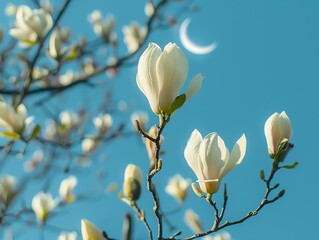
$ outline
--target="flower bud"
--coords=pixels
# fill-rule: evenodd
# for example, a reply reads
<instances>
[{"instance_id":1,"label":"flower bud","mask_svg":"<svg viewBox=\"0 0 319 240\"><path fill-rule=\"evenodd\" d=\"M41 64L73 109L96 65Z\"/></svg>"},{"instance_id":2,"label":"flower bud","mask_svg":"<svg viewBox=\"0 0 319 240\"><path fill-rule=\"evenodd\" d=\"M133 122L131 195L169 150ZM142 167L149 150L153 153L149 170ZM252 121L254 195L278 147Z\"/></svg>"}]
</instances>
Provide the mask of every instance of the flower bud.
<instances>
[{"instance_id":1,"label":"flower bud","mask_svg":"<svg viewBox=\"0 0 319 240\"><path fill-rule=\"evenodd\" d=\"M126 168L124 175L124 181L123 188L123 192L126 198L131 201L135 201L139 199L141 191L142 174L140 168L132 164L129 164Z\"/></svg>"},{"instance_id":2,"label":"flower bud","mask_svg":"<svg viewBox=\"0 0 319 240\"><path fill-rule=\"evenodd\" d=\"M40 192L34 196L32 200L32 208L35 213L38 220L42 225L46 219L51 211L55 208L56 204L51 195L52 194L41 192Z\"/></svg>"},{"instance_id":3,"label":"flower bud","mask_svg":"<svg viewBox=\"0 0 319 240\"><path fill-rule=\"evenodd\" d=\"M94 224L89 221L85 219L82 219L81 222L81 227L82 239L85 240L106 240L106 238L104 236L103 231L97 228Z\"/></svg>"},{"instance_id":4,"label":"flower bud","mask_svg":"<svg viewBox=\"0 0 319 240\"><path fill-rule=\"evenodd\" d=\"M292 130L290 120L284 110L281 114L277 113L277 112L271 115L267 120L265 124L264 130L266 138L268 149L269 154L271 158L272 158L276 161L280 161L280 162L284 161L285 154L280 157L280 159L276 158L281 154L282 151L288 153L289 149L289 141L291 137L292 133Z\"/></svg>"},{"instance_id":5,"label":"flower bud","mask_svg":"<svg viewBox=\"0 0 319 240\"><path fill-rule=\"evenodd\" d=\"M72 192L74 188L77 184L77 178L74 176L68 176L70 177L66 178L61 182L59 190L59 194L62 199L63 202L66 203L70 203L74 201L76 197L72 194Z\"/></svg>"},{"instance_id":6,"label":"flower bud","mask_svg":"<svg viewBox=\"0 0 319 240\"><path fill-rule=\"evenodd\" d=\"M190 184L191 181L192 180L183 178L180 174L176 174L175 176L170 178L168 184L165 189L166 192L170 195L177 199L178 202L180 203L184 202L184 201L187 196L188 192L188 188Z\"/></svg>"},{"instance_id":7,"label":"flower bud","mask_svg":"<svg viewBox=\"0 0 319 240\"><path fill-rule=\"evenodd\" d=\"M192 231L196 233L204 231L199 217L192 209L187 209L184 216L184 220L188 227L192 229Z\"/></svg>"}]
</instances>

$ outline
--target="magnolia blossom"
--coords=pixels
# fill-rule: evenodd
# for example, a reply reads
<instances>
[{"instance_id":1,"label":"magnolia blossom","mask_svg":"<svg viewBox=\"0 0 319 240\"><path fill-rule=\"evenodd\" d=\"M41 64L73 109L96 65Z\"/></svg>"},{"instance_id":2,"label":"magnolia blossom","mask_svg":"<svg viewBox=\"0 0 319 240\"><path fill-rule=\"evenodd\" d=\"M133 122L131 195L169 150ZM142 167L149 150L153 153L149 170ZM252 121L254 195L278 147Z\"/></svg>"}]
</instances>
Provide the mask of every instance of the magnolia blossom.
<instances>
[{"instance_id":1,"label":"magnolia blossom","mask_svg":"<svg viewBox=\"0 0 319 240\"><path fill-rule=\"evenodd\" d=\"M24 167L25 170L29 172L33 171L40 163L43 160L44 154L42 150L36 150L33 154L30 160L25 162Z\"/></svg>"},{"instance_id":2,"label":"magnolia blossom","mask_svg":"<svg viewBox=\"0 0 319 240\"><path fill-rule=\"evenodd\" d=\"M179 202L183 202L185 199L187 195L189 186L192 180L183 178L180 174L176 174L174 177L170 178L168 184L165 189L166 192L177 199Z\"/></svg>"},{"instance_id":3,"label":"magnolia blossom","mask_svg":"<svg viewBox=\"0 0 319 240\"><path fill-rule=\"evenodd\" d=\"M240 164L244 157L246 150L246 138L244 134L239 139L234 146L230 154L224 142L216 132L211 133L203 138L198 130L195 129L192 133L187 143L184 153L187 162L197 176L200 187L203 192L211 194L215 193L218 191L221 180L225 175L239 164Z\"/></svg>"},{"instance_id":4,"label":"magnolia blossom","mask_svg":"<svg viewBox=\"0 0 319 240\"><path fill-rule=\"evenodd\" d=\"M199 216L191 209L187 209L184 215L184 220L188 227L192 229L192 231L196 233L204 231L201 223L200 220Z\"/></svg>"},{"instance_id":5,"label":"magnolia blossom","mask_svg":"<svg viewBox=\"0 0 319 240\"><path fill-rule=\"evenodd\" d=\"M55 208L56 204L56 203L52 197L51 194L42 192L40 192L34 196L32 200L32 208L35 213L37 218L40 223L43 223L46 219L51 211Z\"/></svg>"},{"instance_id":6,"label":"magnolia blossom","mask_svg":"<svg viewBox=\"0 0 319 240\"><path fill-rule=\"evenodd\" d=\"M155 11L155 10L154 6L152 2L147 2L144 7L144 11L146 16L149 17L153 15Z\"/></svg>"},{"instance_id":7,"label":"magnolia blossom","mask_svg":"<svg viewBox=\"0 0 319 240\"><path fill-rule=\"evenodd\" d=\"M14 176L8 175L4 175L0 177L0 203L4 205L4 206L8 206L8 205L12 199L15 193L16 183L16 179Z\"/></svg>"},{"instance_id":8,"label":"magnolia blossom","mask_svg":"<svg viewBox=\"0 0 319 240\"><path fill-rule=\"evenodd\" d=\"M67 70L66 73L59 76L59 84L63 86L67 86L69 85L76 79L77 75L76 73L75 73L71 70Z\"/></svg>"},{"instance_id":9,"label":"magnolia blossom","mask_svg":"<svg viewBox=\"0 0 319 240\"><path fill-rule=\"evenodd\" d=\"M106 240L106 238L104 236L103 231L97 228L94 224L89 221L85 219L82 219L81 221L81 225L82 239L85 240Z\"/></svg>"},{"instance_id":10,"label":"magnolia blossom","mask_svg":"<svg viewBox=\"0 0 319 240\"><path fill-rule=\"evenodd\" d=\"M112 33L113 30L115 26L115 19L113 15L109 15L106 20L105 19L103 23L103 17L100 11L96 10L95 9L88 17L88 19L92 24L94 28L94 32L99 36L103 38L106 42L109 42L114 43L114 39L116 42L116 37L115 33Z\"/></svg>"},{"instance_id":11,"label":"magnolia blossom","mask_svg":"<svg viewBox=\"0 0 319 240\"><path fill-rule=\"evenodd\" d=\"M169 108L176 98L180 95L180 91L186 80L188 73L188 60L180 48L175 43L168 43L165 47L163 53L159 46L154 43L150 43L148 47L140 57L138 65L138 71L136 79L139 88L147 98L151 107L152 111L158 115L164 113L169 113ZM186 101L200 90L202 81L202 74L197 74L191 81L186 93Z\"/></svg>"},{"instance_id":12,"label":"magnolia blossom","mask_svg":"<svg viewBox=\"0 0 319 240\"><path fill-rule=\"evenodd\" d=\"M95 138L93 135L92 137L88 137L83 139L82 142L81 146L82 148L82 152L87 155L87 154L91 153L96 150L100 142L96 139Z\"/></svg>"},{"instance_id":13,"label":"magnolia blossom","mask_svg":"<svg viewBox=\"0 0 319 240\"><path fill-rule=\"evenodd\" d=\"M54 31L51 35L49 44L49 48L48 52L49 56L53 58L54 59L58 59L63 56L66 51L65 49L62 49L61 44L61 39L60 32L58 31Z\"/></svg>"},{"instance_id":14,"label":"magnolia blossom","mask_svg":"<svg viewBox=\"0 0 319 240\"><path fill-rule=\"evenodd\" d=\"M82 119L81 118L78 113L76 113L72 111L64 111L59 114L60 119L61 123L62 124L66 131L70 131L76 129L80 124Z\"/></svg>"},{"instance_id":15,"label":"magnolia blossom","mask_svg":"<svg viewBox=\"0 0 319 240\"><path fill-rule=\"evenodd\" d=\"M17 6L11 3L8 3L5 9L5 14L8 16L12 16L16 15L18 7L17 9Z\"/></svg>"},{"instance_id":16,"label":"magnolia blossom","mask_svg":"<svg viewBox=\"0 0 319 240\"><path fill-rule=\"evenodd\" d=\"M147 150L148 156L150 160L150 165L151 169L153 168L156 162L156 144L149 139L147 137L145 140L145 145ZM158 134L159 129L155 126L154 126L149 130L148 134L150 137L155 138L159 135ZM162 135L160 138L160 143L161 145L164 139L164 138Z\"/></svg>"},{"instance_id":17,"label":"magnolia blossom","mask_svg":"<svg viewBox=\"0 0 319 240\"><path fill-rule=\"evenodd\" d=\"M136 201L139 197L141 192L142 174L141 169L135 165L131 164L129 164L126 168L125 170L124 177L123 191L125 196L128 200Z\"/></svg>"},{"instance_id":18,"label":"magnolia blossom","mask_svg":"<svg viewBox=\"0 0 319 240\"><path fill-rule=\"evenodd\" d=\"M136 128L136 121L138 121L141 128L144 129L146 128L148 120L148 114L145 112L142 111L138 111L131 114L131 121L132 125Z\"/></svg>"},{"instance_id":19,"label":"magnolia blossom","mask_svg":"<svg viewBox=\"0 0 319 240\"><path fill-rule=\"evenodd\" d=\"M269 156L273 157L277 154L279 149L278 148L283 141L284 141L288 142L290 139L292 134L292 130L290 120L284 110L281 114L277 113L277 112L271 115L267 120L265 124L264 129L265 134L268 148Z\"/></svg>"},{"instance_id":20,"label":"magnolia blossom","mask_svg":"<svg viewBox=\"0 0 319 240\"><path fill-rule=\"evenodd\" d=\"M63 202L65 203L69 203L74 201L75 200L75 196L72 193L72 192L74 188L77 184L77 178L74 176L70 176L66 178L61 182L59 190L59 194L62 199Z\"/></svg>"},{"instance_id":21,"label":"magnolia blossom","mask_svg":"<svg viewBox=\"0 0 319 240\"><path fill-rule=\"evenodd\" d=\"M110 114L105 114L97 117L93 119L94 124L99 131L100 134L102 134L106 133L108 129L112 126L113 122L112 117Z\"/></svg>"},{"instance_id":22,"label":"magnolia blossom","mask_svg":"<svg viewBox=\"0 0 319 240\"><path fill-rule=\"evenodd\" d=\"M147 33L147 29L145 28L140 27L140 26L136 21L132 22L130 26L124 26L122 32L123 30L124 37L124 41L130 53L135 52L140 46L143 43Z\"/></svg>"},{"instance_id":23,"label":"magnolia blossom","mask_svg":"<svg viewBox=\"0 0 319 240\"><path fill-rule=\"evenodd\" d=\"M20 134L23 129L27 123L28 124L31 120L31 118L26 118L27 114L27 110L23 104L21 104L15 109L10 105L4 102L0 102L0 128L4 128L5 130L19 134Z\"/></svg>"},{"instance_id":24,"label":"magnolia blossom","mask_svg":"<svg viewBox=\"0 0 319 240\"><path fill-rule=\"evenodd\" d=\"M20 40L21 46L26 47L31 46L38 42L49 30L52 26L53 23L51 15L47 13L42 9L30 9L27 5L22 5L18 7L16 14L16 18L15 27L9 31L12 36Z\"/></svg>"},{"instance_id":25,"label":"magnolia blossom","mask_svg":"<svg viewBox=\"0 0 319 240\"><path fill-rule=\"evenodd\" d=\"M76 240L77 238L77 233L75 232L61 232L58 238L58 240Z\"/></svg>"}]
</instances>

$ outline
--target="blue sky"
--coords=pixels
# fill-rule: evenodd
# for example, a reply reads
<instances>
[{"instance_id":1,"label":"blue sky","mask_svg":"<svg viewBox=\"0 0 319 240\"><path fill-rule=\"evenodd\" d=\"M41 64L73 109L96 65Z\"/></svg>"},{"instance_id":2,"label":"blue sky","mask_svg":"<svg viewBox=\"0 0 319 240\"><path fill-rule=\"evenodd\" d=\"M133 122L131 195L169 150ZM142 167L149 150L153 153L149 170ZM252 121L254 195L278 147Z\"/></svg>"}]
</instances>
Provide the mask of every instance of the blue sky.
<instances>
[{"instance_id":1,"label":"blue sky","mask_svg":"<svg viewBox=\"0 0 319 240\"><path fill-rule=\"evenodd\" d=\"M315 239L319 233L317 221L318 209L317 170L319 166L316 146L319 120L318 96L319 62L318 1L285 0L279 1L272 0L220 1L202 0L196 1L199 11L194 13L186 12L180 15L179 21L189 17L193 20L188 29L190 38L196 43L205 45L217 40L219 46L215 51L207 55L195 55L185 50L181 44L178 33L179 25L155 32L148 39L163 47L169 42L176 42L185 52L189 61L189 79L199 72L206 76L201 91L175 114L164 132L165 140L163 148L167 151L163 158L163 170L155 179L158 186L164 212L176 208L177 202L163 191L169 177L177 173L196 181L195 176L186 163L183 152L191 132L196 128L204 135L214 131L218 132L230 149L243 132L247 138L247 152L242 164L223 179L228 185L229 201L225 219L234 220L244 215L258 205L264 193L263 183L259 179L259 171L263 168L267 174L271 166L264 136L264 123L272 113L286 111L292 123L294 148L286 159L287 163L300 162L295 170L281 170L275 179L286 192L285 196L275 204L266 206L257 216L240 225L234 226L227 229L235 240L302 239ZM105 162L98 162L95 167L78 172L79 184L76 191L82 194L90 189L96 192L100 191L111 182L121 183L125 167L129 163L134 163L146 170L148 166L147 153L138 137L131 137L106 146L103 150L109 159ZM76 203L60 216L56 215L51 224L71 230L80 230L80 218L87 218L116 238L120 238L122 216L127 212L133 212L117 198L118 190L113 193L84 202ZM144 1L104 1L100 0L93 4L83 0L72 3L61 23L74 28L74 38L83 32L89 38L95 38L86 17L93 9L100 9L103 13L113 12L117 20L117 32L121 38L121 27L135 19L141 23L145 21L143 10ZM139 90L135 83L136 66L122 69L118 77L110 82L115 94L114 101L124 100L137 110L147 111L151 117L149 125L157 123L157 117L152 113L144 96ZM191 207L199 214L206 230L211 226L213 219L213 211L204 200L200 200L190 191L184 207L169 219L183 231L183 238L192 233L181 220L186 209ZM86 103L93 106L95 98L100 95L102 100L103 89L88 90L77 88L64 95L64 106L69 107ZM139 205L145 209L152 225L155 229L155 219L151 214L152 202L149 194L144 187ZM142 223L135 221L134 239L144 239L147 235ZM94 178L98 169L104 169L108 177L99 183ZM121 113L113 117L129 121L129 113ZM52 192L56 194L54 188L64 176L58 176L52 185ZM40 190L36 184L26 196L30 196ZM1 13L1 25L6 26L7 18ZM47 232L47 239L55 239L55 233ZM125 53L125 45L120 40L120 52ZM0 10L4 8L9 1L0 1ZM215 199L221 204L222 194L218 193ZM175 11L178 4L174 2L171 12ZM54 1L55 7L63 1ZM13 167L6 170L14 174ZM11 3L20 4L25 1L17 1Z\"/></svg>"}]
</instances>

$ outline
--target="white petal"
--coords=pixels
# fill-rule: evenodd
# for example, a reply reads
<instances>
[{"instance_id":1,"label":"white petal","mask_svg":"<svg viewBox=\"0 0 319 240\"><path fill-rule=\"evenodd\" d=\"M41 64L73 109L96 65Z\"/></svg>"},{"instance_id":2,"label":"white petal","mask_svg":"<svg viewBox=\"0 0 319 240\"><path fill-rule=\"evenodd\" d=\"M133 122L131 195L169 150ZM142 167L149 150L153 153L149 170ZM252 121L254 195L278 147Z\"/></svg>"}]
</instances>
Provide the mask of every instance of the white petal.
<instances>
[{"instance_id":1,"label":"white petal","mask_svg":"<svg viewBox=\"0 0 319 240\"><path fill-rule=\"evenodd\" d=\"M163 52L158 60L157 67L156 65L159 82L159 100L160 100L159 104L162 110L166 110L179 94L180 90L185 82L188 74L188 61L185 55L182 51L177 45L172 43L168 43L165 47Z\"/></svg>"},{"instance_id":2,"label":"white petal","mask_svg":"<svg viewBox=\"0 0 319 240\"><path fill-rule=\"evenodd\" d=\"M292 130L291 129L291 124L290 120L285 111L284 111L280 114L279 118L280 118L279 124L280 126L281 134L282 138L287 138L288 140L290 139Z\"/></svg>"},{"instance_id":3,"label":"white petal","mask_svg":"<svg viewBox=\"0 0 319 240\"><path fill-rule=\"evenodd\" d=\"M203 77L202 74L198 73L200 74L198 74L192 79L186 92L186 100L190 99L193 96L201 89L202 81Z\"/></svg>"},{"instance_id":4,"label":"white petal","mask_svg":"<svg viewBox=\"0 0 319 240\"><path fill-rule=\"evenodd\" d=\"M187 144L184 151L184 155L186 160L188 164L192 169L196 175L201 174L201 170L199 167L199 160L200 162L199 155L199 150L202 139L202 137L200 133L197 129L195 129L188 140Z\"/></svg>"},{"instance_id":5,"label":"white petal","mask_svg":"<svg viewBox=\"0 0 319 240\"><path fill-rule=\"evenodd\" d=\"M230 155L229 160L224 167L221 172L221 178L223 177L230 171L234 168L241 163L245 155L246 151L246 138L244 133L236 143L233 148Z\"/></svg>"},{"instance_id":6,"label":"white petal","mask_svg":"<svg viewBox=\"0 0 319 240\"><path fill-rule=\"evenodd\" d=\"M161 53L160 47L154 43L150 43L147 48L141 56L139 60L138 67L137 78L136 76L137 85L147 98L151 107L153 111L157 114L159 113L158 106L158 96L159 92L158 85L158 80L156 72L156 65L159 57Z\"/></svg>"}]
</instances>

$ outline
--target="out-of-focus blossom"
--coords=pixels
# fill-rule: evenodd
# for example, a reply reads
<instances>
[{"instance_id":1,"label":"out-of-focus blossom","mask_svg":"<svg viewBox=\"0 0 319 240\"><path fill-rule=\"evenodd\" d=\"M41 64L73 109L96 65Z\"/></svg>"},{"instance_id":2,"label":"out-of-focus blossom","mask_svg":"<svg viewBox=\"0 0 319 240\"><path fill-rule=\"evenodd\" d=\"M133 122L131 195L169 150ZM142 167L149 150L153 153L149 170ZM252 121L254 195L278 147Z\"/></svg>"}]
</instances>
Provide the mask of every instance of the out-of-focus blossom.
<instances>
[{"instance_id":1,"label":"out-of-focus blossom","mask_svg":"<svg viewBox=\"0 0 319 240\"><path fill-rule=\"evenodd\" d=\"M110 43L114 43L115 40L116 42L116 34L112 32L114 28L116 23L113 15L109 15L103 22L103 17L100 11L96 10L95 10L88 16L88 20L92 23L94 30L95 33L99 36L103 38L106 42Z\"/></svg>"},{"instance_id":2,"label":"out-of-focus blossom","mask_svg":"<svg viewBox=\"0 0 319 240\"><path fill-rule=\"evenodd\" d=\"M52 6L49 0L41 0L40 3L41 7L45 12L51 14L52 16L53 10Z\"/></svg>"},{"instance_id":3,"label":"out-of-focus blossom","mask_svg":"<svg viewBox=\"0 0 319 240\"><path fill-rule=\"evenodd\" d=\"M98 228L91 222L85 219L82 219L81 221L81 225L82 239L85 240L106 240L106 238L104 236L103 231Z\"/></svg>"},{"instance_id":4,"label":"out-of-focus blossom","mask_svg":"<svg viewBox=\"0 0 319 240\"><path fill-rule=\"evenodd\" d=\"M97 140L96 137L92 136L93 137L87 137L82 140L82 145L81 143L82 151L85 155L87 155L95 151L97 148L100 142L100 141Z\"/></svg>"},{"instance_id":5,"label":"out-of-focus blossom","mask_svg":"<svg viewBox=\"0 0 319 240\"><path fill-rule=\"evenodd\" d=\"M48 119L46 122L46 127L44 132L46 137L49 139L53 140L57 137L59 132L58 129L58 124L53 121L54 120Z\"/></svg>"},{"instance_id":6,"label":"out-of-focus blossom","mask_svg":"<svg viewBox=\"0 0 319 240\"><path fill-rule=\"evenodd\" d=\"M142 177L142 173L140 168L133 164L129 164L126 168L125 170L124 177L123 192L126 198L127 199L131 201L135 201L139 199L141 192Z\"/></svg>"},{"instance_id":7,"label":"out-of-focus blossom","mask_svg":"<svg viewBox=\"0 0 319 240\"><path fill-rule=\"evenodd\" d=\"M162 114L162 113L170 115L177 109L170 107L180 94L180 91L187 78L188 72L188 61L185 55L177 45L173 43L168 43L162 52L161 48L156 43L150 43L139 59L138 66L138 71L136 79L138 86L148 100L151 108L154 113L158 115ZM201 74L197 74L191 81L185 95L185 101L192 97L194 95L200 90L203 78Z\"/></svg>"},{"instance_id":8,"label":"out-of-focus blossom","mask_svg":"<svg viewBox=\"0 0 319 240\"><path fill-rule=\"evenodd\" d=\"M62 49L61 43L61 39L60 32L58 31L54 31L51 35L49 43L49 48L48 53L50 57L56 60L62 59L60 58L66 53L66 49Z\"/></svg>"},{"instance_id":9,"label":"out-of-focus blossom","mask_svg":"<svg viewBox=\"0 0 319 240\"><path fill-rule=\"evenodd\" d=\"M214 236L210 236L211 238L209 239L214 240L230 240L232 239L230 234L227 232L222 232L217 234L215 234ZM205 237L204 240L206 239Z\"/></svg>"},{"instance_id":10,"label":"out-of-focus blossom","mask_svg":"<svg viewBox=\"0 0 319 240\"><path fill-rule=\"evenodd\" d=\"M140 126L142 129L146 129L148 121L148 114L146 112L140 111L138 111L131 114L131 122L135 129L137 130L136 125L136 121L138 121Z\"/></svg>"},{"instance_id":11,"label":"out-of-focus blossom","mask_svg":"<svg viewBox=\"0 0 319 240\"><path fill-rule=\"evenodd\" d=\"M52 26L53 23L51 15L47 13L42 9L32 9L25 5L22 5L18 7L16 14L16 20L14 28L10 29L9 33L14 37L20 40L20 45L24 47L28 47L33 45L40 41L43 37L49 30Z\"/></svg>"},{"instance_id":12,"label":"out-of-focus blossom","mask_svg":"<svg viewBox=\"0 0 319 240\"><path fill-rule=\"evenodd\" d=\"M29 172L33 171L40 163L43 159L44 154L42 150L36 150L33 154L30 160L25 162L24 167L25 170Z\"/></svg>"},{"instance_id":13,"label":"out-of-focus blossom","mask_svg":"<svg viewBox=\"0 0 319 240\"><path fill-rule=\"evenodd\" d=\"M135 21L131 23L131 25L123 27L124 41L130 53L135 52L144 41L145 38L147 33L147 29L143 27L139 27L141 26L136 22Z\"/></svg>"},{"instance_id":14,"label":"out-of-focus blossom","mask_svg":"<svg viewBox=\"0 0 319 240\"><path fill-rule=\"evenodd\" d=\"M104 134L110 129L113 123L112 117L111 115L107 113L99 116L95 118L94 118L93 122L96 128L98 129L99 133L103 135Z\"/></svg>"},{"instance_id":15,"label":"out-of-focus blossom","mask_svg":"<svg viewBox=\"0 0 319 240\"><path fill-rule=\"evenodd\" d=\"M67 70L65 74L59 76L59 81L60 85L64 86L68 86L69 85L73 82L76 77L76 74L71 70Z\"/></svg>"},{"instance_id":16,"label":"out-of-focus blossom","mask_svg":"<svg viewBox=\"0 0 319 240\"><path fill-rule=\"evenodd\" d=\"M16 15L18 7L17 9L17 6L11 3L8 3L5 9L5 14L8 16L12 16Z\"/></svg>"},{"instance_id":17,"label":"out-of-focus blossom","mask_svg":"<svg viewBox=\"0 0 319 240\"><path fill-rule=\"evenodd\" d=\"M147 150L148 156L150 160L150 166L151 170L154 166L156 161L156 144L147 138L145 140L145 145ZM155 138L157 137L159 129L155 126L154 126L149 130L148 134L150 137ZM164 139L161 135L160 139L160 143L161 145Z\"/></svg>"},{"instance_id":18,"label":"out-of-focus blossom","mask_svg":"<svg viewBox=\"0 0 319 240\"><path fill-rule=\"evenodd\" d=\"M35 213L38 220L41 224L44 223L44 222L52 210L55 208L56 204L56 203L52 197L51 194L42 192L40 192L34 196L32 200L32 208Z\"/></svg>"},{"instance_id":19,"label":"out-of-focus blossom","mask_svg":"<svg viewBox=\"0 0 319 240\"><path fill-rule=\"evenodd\" d=\"M231 170L241 163L245 155L246 149L246 138L244 134L239 139L234 146L230 154L224 142L216 132L211 133L203 138L202 137L198 130L195 129L188 141L184 153L187 162L197 176L200 187L203 192L211 194L215 193L218 191L221 180Z\"/></svg>"},{"instance_id":20,"label":"out-of-focus blossom","mask_svg":"<svg viewBox=\"0 0 319 240\"><path fill-rule=\"evenodd\" d=\"M19 135L21 134L25 126L30 123L31 120L32 122L32 117L27 118L27 111L26 107L22 104L21 104L15 109L10 105L4 102L0 101L0 128L2 128L6 130L7 131L15 133Z\"/></svg>"},{"instance_id":21,"label":"out-of-focus blossom","mask_svg":"<svg viewBox=\"0 0 319 240\"><path fill-rule=\"evenodd\" d=\"M62 42L64 43L68 41L71 35L71 30L69 28L65 27L62 27L57 30L58 31Z\"/></svg>"},{"instance_id":22,"label":"out-of-focus blossom","mask_svg":"<svg viewBox=\"0 0 319 240\"><path fill-rule=\"evenodd\" d=\"M155 10L154 6L152 2L148 2L145 4L144 11L146 16L149 17L153 15L155 11Z\"/></svg>"},{"instance_id":23,"label":"out-of-focus blossom","mask_svg":"<svg viewBox=\"0 0 319 240\"><path fill-rule=\"evenodd\" d=\"M70 203L74 201L76 197L73 194L73 190L74 188L77 184L77 178L74 176L70 176L66 178L61 182L59 190L59 194L62 199L63 202L66 203Z\"/></svg>"},{"instance_id":24,"label":"out-of-focus blossom","mask_svg":"<svg viewBox=\"0 0 319 240\"><path fill-rule=\"evenodd\" d=\"M187 209L184 215L184 220L187 225L194 233L198 233L203 231L203 229L199 216L191 209Z\"/></svg>"},{"instance_id":25,"label":"out-of-focus blossom","mask_svg":"<svg viewBox=\"0 0 319 240\"><path fill-rule=\"evenodd\" d=\"M282 144L283 145L288 144L292 134L291 122L285 111L279 114L277 112L271 115L267 120L265 124L264 129L265 134L268 148L269 155L273 158L278 155L279 155L281 150L287 151L287 149L281 149ZM276 160L283 161L284 157Z\"/></svg>"},{"instance_id":26,"label":"out-of-focus blossom","mask_svg":"<svg viewBox=\"0 0 319 240\"><path fill-rule=\"evenodd\" d=\"M75 232L61 232L58 238L58 240L76 240L77 238L77 233Z\"/></svg>"},{"instance_id":27,"label":"out-of-focus blossom","mask_svg":"<svg viewBox=\"0 0 319 240\"><path fill-rule=\"evenodd\" d=\"M81 123L82 120L80 115L77 113L72 111L68 111L68 110L60 113L59 117L60 117L61 124L62 124L66 131L71 131L77 128L78 128Z\"/></svg>"},{"instance_id":28,"label":"out-of-focus blossom","mask_svg":"<svg viewBox=\"0 0 319 240\"><path fill-rule=\"evenodd\" d=\"M191 181L190 179L186 179L181 176L180 174L176 174L175 176L170 178L165 190L167 193L175 198L181 203L184 201L188 193L188 189L190 185Z\"/></svg>"},{"instance_id":29,"label":"out-of-focus blossom","mask_svg":"<svg viewBox=\"0 0 319 240\"><path fill-rule=\"evenodd\" d=\"M2 204L6 207L9 205L14 196L16 192L16 179L14 176L10 175L2 175L0 178L0 208Z\"/></svg>"},{"instance_id":30,"label":"out-of-focus blossom","mask_svg":"<svg viewBox=\"0 0 319 240\"><path fill-rule=\"evenodd\" d=\"M90 75L88 74L92 74L95 70L96 68L96 64L92 58L87 58L82 65L83 66L81 66L84 73Z\"/></svg>"}]
</instances>

